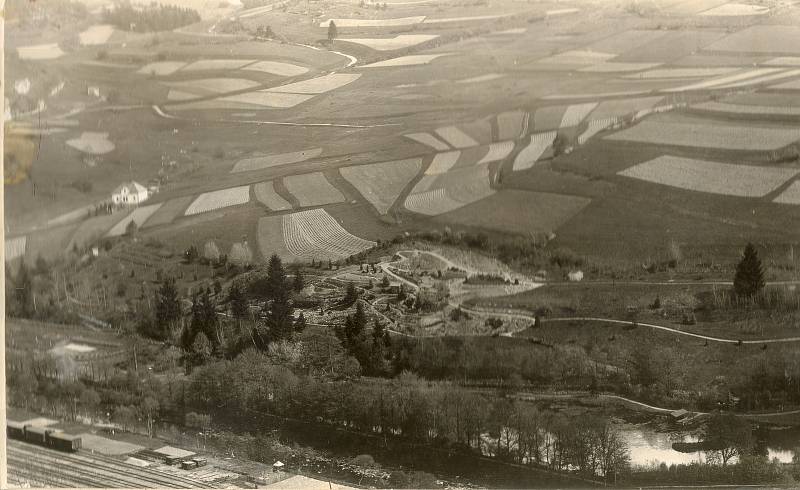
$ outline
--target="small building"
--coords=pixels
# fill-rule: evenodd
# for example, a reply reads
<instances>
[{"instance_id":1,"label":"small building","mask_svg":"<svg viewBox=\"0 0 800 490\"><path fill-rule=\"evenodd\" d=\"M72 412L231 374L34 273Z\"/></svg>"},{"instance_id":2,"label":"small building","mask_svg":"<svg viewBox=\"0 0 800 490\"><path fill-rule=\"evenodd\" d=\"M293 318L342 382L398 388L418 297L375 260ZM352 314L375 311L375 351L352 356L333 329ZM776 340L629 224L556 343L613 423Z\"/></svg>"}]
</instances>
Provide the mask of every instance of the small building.
<instances>
[{"instance_id":1,"label":"small building","mask_svg":"<svg viewBox=\"0 0 800 490\"><path fill-rule=\"evenodd\" d=\"M99 87L95 86L88 86L87 91L87 95L99 98L100 96L100 91Z\"/></svg>"},{"instance_id":2,"label":"small building","mask_svg":"<svg viewBox=\"0 0 800 490\"><path fill-rule=\"evenodd\" d=\"M136 205L148 199L149 195L149 191L144 186L134 181L120 184L112 193L111 200L114 205Z\"/></svg>"},{"instance_id":3,"label":"small building","mask_svg":"<svg viewBox=\"0 0 800 490\"><path fill-rule=\"evenodd\" d=\"M281 461L276 461L273 465L273 472L277 472L283 470L284 466L285 467L284 463L280 462Z\"/></svg>"},{"instance_id":4,"label":"small building","mask_svg":"<svg viewBox=\"0 0 800 490\"><path fill-rule=\"evenodd\" d=\"M679 410L672 411L670 414L674 420L680 420L685 418L690 414L687 410L683 409L679 409Z\"/></svg>"}]
</instances>

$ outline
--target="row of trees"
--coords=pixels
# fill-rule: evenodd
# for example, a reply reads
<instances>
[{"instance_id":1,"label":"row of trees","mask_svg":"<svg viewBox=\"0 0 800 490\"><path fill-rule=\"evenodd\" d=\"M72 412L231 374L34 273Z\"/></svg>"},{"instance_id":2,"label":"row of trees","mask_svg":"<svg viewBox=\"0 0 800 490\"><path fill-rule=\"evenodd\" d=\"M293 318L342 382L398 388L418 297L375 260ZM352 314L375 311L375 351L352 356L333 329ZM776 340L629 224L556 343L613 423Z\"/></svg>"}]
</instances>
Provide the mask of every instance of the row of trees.
<instances>
[{"instance_id":1,"label":"row of trees","mask_svg":"<svg viewBox=\"0 0 800 490\"><path fill-rule=\"evenodd\" d=\"M171 5L154 4L147 6L134 6L129 3L118 3L112 8L105 9L103 13L104 21L124 30L132 30L138 32L153 32L171 30L198 22L202 19L197 11L188 8Z\"/></svg>"},{"instance_id":2,"label":"row of trees","mask_svg":"<svg viewBox=\"0 0 800 490\"><path fill-rule=\"evenodd\" d=\"M194 372L185 391L187 407L224 418L234 414L264 414L345 428L354 431L485 455L520 464L533 464L563 471L573 469L588 477L612 477L627 467L628 459L627 449L617 433L606 421L587 417L577 423L555 413L541 412L531 405L470 392L446 383L429 383L407 372L386 383L354 380L326 381L308 376L286 364L275 364L274 348L270 354L250 350L231 361L221 361L207 365ZM487 443L484 434L489 434L492 440Z\"/></svg>"}]
</instances>

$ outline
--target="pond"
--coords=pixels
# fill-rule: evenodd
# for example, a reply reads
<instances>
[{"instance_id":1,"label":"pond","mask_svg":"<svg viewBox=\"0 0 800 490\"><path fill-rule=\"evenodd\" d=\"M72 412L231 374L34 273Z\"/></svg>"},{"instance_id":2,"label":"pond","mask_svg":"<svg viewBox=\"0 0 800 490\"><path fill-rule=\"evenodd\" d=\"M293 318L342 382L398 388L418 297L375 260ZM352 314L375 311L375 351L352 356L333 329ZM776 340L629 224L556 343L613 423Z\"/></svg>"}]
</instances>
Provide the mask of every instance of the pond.
<instances>
[{"instance_id":1,"label":"pond","mask_svg":"<svg viewBox=\"0 0 800 490\"><path fill-rule=\"evenodd\" d=\"M676 464L705 463L707 456L705 451L690 452L686 453L675 450L672 445L677 442L690 443L699 441L699 437L695 434L676 432L658 432L654 429L646 426L622 425L617 429L630 450L631 466L640 467L664 464L669 465ZM766 449L766 453L769 459L777 458L781 463L791 463L797 450L800 449L800 429L787 429L785 430L770 430L763 433L763 442L762 450Z\"/></svg>"}]
</instances>

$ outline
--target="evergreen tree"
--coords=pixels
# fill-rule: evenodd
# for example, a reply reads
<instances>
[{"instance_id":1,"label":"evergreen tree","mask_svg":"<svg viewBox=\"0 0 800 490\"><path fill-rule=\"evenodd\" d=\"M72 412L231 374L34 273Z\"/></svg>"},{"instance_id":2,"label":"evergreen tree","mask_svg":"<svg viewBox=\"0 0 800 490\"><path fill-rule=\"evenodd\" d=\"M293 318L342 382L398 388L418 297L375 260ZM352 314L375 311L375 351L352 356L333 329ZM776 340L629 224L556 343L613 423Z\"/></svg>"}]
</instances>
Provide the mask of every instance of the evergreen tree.
<instances>
[{"instance_id":1,"label":"evergreen tree","mask_svg":"<svg viewBox=\"0 0 800 490\"><path fill-rule=\"evenodd\" d=\"M346 307L348 307L355 303L358 298L358 294L353 282L349 282L346 288L345 295L342 300L342 304Z\"/></svg>"},{"instance_id":2,"label":"evergreen tree","mask_svg":"<svg viewBox=\"0 0 800 490\"><path fill-rule=\"evenodd\" d=\"M305 288L305 282L301 272L299 268L295 269L295 274L293 284L293 289L298 292Z\"/></svg>"},{"instance_id":3,"label":"evergreen tree","mask_svg":"<svg viewBox=\"0 0 800 490\"><path fill-rule=\"evenodd\" d=\"M165 278L156 295L156 302L155 321L157 329L157 338L164 340L168 338L172 329L181 317L181 310L177 290L175 286L175 282L173 278Z\"/></svg>"},{"instance_id":4,"label":"evergreen tree","mask_svg":"<svg viewBox=\"0 0 800 490\"><path fill-rule=\"evenodd\" d=\"M306 328L307 324L306 320L303 313L301 312L297 319L295 319L294 326L294 331L297 333L301 333Z\"/></svg>"},{"instance_id":5,"label":"evergreen tree","mask_svg":"<svg viewBox=\"0 0 800 490\"><path fill-rule=\"evenodd\" d=\"M264 292L268 300L271 299L277 295L279 291L285 291L288 287L285 271L280 258L277 254L273 254L270 258L268 265L266 290Z\"/></svg>"},{"instance_id":6,"label":"evergreen tree","mask_svg":"<svg viewBox=\"0 0 800 490\"><path fill-rule=\"evenodd\" d=\"M737 266L733 284L736 295L741 298L751 298L760 292L765 286L762 266L755 247L749 242L744 249L742 258Z\"/></svg>"},{"instance_id":7,"label":"evergreen tree","mask_svg":"<svg viewBox=\"0 0 800 490\"><path fill-rule=\"evenodd\" d=\"M230 287L228 295L228 299L230 306L231 315L238 320L245 319L248 314L248 307L244 292L239 281L234 281Z\"/></svg>"},{"instance_id":8,"label":"evergreen tree","mask_svg":"<svg viewBox=\"0 0 800 490\"><path fill-rule=\"evenodd\" d=\"M21 317L28 317L32 315L33 311L33 285L32 278L26 265L22 260L17 273L13 280L7 283L6 290L12 289L11 300L9 306L9 310L13 315Z\"/></svg>"}]
</instances>

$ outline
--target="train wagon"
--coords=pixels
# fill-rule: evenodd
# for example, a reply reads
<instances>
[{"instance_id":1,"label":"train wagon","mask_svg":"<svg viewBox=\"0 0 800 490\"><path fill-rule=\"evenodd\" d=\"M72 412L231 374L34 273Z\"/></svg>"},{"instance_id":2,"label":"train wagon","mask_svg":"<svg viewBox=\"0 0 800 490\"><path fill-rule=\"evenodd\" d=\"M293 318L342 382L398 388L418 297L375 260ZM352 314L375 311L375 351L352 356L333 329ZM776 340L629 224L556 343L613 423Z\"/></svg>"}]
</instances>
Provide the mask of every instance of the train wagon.
<instances>
[{"instance_id":1,"label":"train wagon","mask_svg":"<svg viewBox=\"0 0 800 490\"><path fill-rule=\"evenodd\" d=\"M48 446L61 451L74 452L82 447L82 440L80 436L73 435L61 432L56 432L48 434Z\"/></svg>"},{"instance_id":2,"label":"train wagon","mask_svg":"<svg viewBox=\"0 0 800 490\"><path fill-rule=\"evenodd\" d=\"M196 457L191 460L192 461L196 464L197 467L207 466L207 459L202 457Z\"/></svg>"},{"instance_id":3,"label":"train wagon","mask_svg":"<svg viewBox=\"0 0 800 490\"><path fill-rule=\"evenodd\" d=\"M23 440L24 436L25 424L11 420L7 420L7 434L8 438L13 439Z\"/></svg>"},{"instance_id":4,"label":"train wagon","mask_svg":"<svg viewBox=\"0 0 800 490\"><path fill-rule=\"evenodd\" d=\"M52 430L45 427L41 427L29 425L24 426L24 440L28 442L34 443L40 445L47 445L47 436L49 432L52 432Z\"/></svg>"}]
</instances>

